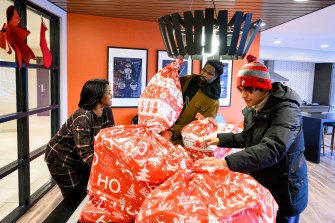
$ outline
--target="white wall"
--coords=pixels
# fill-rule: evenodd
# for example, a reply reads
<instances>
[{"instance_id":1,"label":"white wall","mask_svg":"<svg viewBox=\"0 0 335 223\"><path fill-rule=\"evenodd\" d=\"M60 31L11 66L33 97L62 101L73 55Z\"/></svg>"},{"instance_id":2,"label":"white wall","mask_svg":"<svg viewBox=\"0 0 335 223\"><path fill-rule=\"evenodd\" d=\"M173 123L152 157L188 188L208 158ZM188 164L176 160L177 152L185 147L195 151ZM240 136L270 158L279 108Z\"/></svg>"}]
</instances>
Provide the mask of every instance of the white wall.
<instances>
[{"instance_id":1,"label":"white wall","mask_svg":"<svg viewBox=\"0 0 335 223\"><path fill-rule=\"evenodd\" d=\"M307 101L307 103L312 103L313 87L314 83L315 63L306 62L284 61L275 61L274 66L274 71L290 80L284 84L293 89L300 95L301 99Z\"/></svg>"},{"instance_id":2,"label":"white wall","mask_svg":"<svg viewBox=\"0 0 335 223\"><path fill-rule=\"evenodd\" d=\"M306 50L290 48L264 46L260 45L260 60L274 60L275 64L274 71L282 75L291 81L286 83L286 85L291 87L298 92L303 101L305 100L309 103L313 103L312 98L314 81L314 77L315 63L335 63L335 52L329 51Z\"/></svg>"},{"instance_id":3,"label":"white wall","mask_svg":"<svg viewBox=\"0 0 335 223\"><path fill-rule=\"evenodd\" d=\"M324 63L335 63L335 52L328 51L306 50L290 48L278 47L262 46L261 44L260 49L260 59L265 60L275 60L290 61L303 62Z\"/></svg>"}]
</instances>

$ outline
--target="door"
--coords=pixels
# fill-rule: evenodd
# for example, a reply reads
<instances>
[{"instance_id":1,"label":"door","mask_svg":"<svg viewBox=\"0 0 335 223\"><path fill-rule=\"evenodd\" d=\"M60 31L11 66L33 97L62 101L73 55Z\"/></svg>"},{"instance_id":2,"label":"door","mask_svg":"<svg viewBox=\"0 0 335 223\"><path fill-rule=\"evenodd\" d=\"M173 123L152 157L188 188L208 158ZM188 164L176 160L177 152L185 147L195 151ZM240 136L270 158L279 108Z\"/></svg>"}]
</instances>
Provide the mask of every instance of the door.
<instances>
[{"instance_id":1,"label":"door","mask_svg":"<svg viewBox=\"0 0 335 223\"><path fill-rule=\"evenodd\" d=\"M43 69L37 69L37 106L38 108L46 106L50 105L49 104L49 70ZM49 116L50 111L45 111L47 112L43 112L36 114L39 116Z\"/></svg>"}]
</instances>

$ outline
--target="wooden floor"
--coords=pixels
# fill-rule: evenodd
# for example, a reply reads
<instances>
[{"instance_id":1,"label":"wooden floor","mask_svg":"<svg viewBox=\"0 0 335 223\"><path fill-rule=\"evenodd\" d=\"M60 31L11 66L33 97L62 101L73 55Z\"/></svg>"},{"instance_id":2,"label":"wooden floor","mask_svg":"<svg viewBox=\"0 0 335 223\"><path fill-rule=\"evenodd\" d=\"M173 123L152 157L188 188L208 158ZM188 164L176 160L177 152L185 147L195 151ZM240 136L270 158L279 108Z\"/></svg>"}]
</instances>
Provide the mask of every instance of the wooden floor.
<instances>
[{"instance_id":1,"label":"wooden floor","mask_svg":"<svg viewBox=\"0 0 335 223\"><path fill-rule=\"evenodd\" d=\"M300 223L335 223L335 149L334 151L332 156L331 156L329 147L325 147L325 155L321 155L320 164L308 162L309 184L309 200L308 205L304 212L301 215L301 219ZM330 136L326 136L325 144L328 145L330 144Z\"/></svg>"},{"instance_id":2,"label":"wooden floor","mask_svg":"<svg viewBox=\"0 0 335 223\"><path fill-rule=\"evenodd\" d=\"M326 147L325 155L321 155L321 160L320 164L308 162L309 184L309 200L308 205L304 212L301 214L300 223L335 223L335 153L331 157L329 147ZM41 223L46 218L62 199L61 193L56 185L52 190L48 193L25 214L22 218L17 221L19 223ZM330 145L330 136L326 136L325 144Z\"/></svg>"},{"instance_id":3,"label":"wooden floor","mask_svg":"<svg viewBox=\"0 0 335 223\"><path fill-rule=\"evenodd\" d=\"M59 189L58 186L55 186L40 200L23 216L15 223L42 223L48 216L57 205L61 202L63 198ZM59 222L57 223L61 223L63 222Z\"/></svg>"}]
</instances>

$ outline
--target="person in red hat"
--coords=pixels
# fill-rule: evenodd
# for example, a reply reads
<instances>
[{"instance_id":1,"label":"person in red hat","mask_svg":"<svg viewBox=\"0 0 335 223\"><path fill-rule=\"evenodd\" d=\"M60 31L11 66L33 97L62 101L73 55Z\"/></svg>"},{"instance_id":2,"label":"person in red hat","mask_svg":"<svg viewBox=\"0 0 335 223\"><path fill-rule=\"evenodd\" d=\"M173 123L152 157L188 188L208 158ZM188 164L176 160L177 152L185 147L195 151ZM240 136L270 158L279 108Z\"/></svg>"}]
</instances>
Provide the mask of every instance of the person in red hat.
<instances>
[{"instance_id":1,"label":"person in red hat","mask_svg":"<svg viewBox=\"0 0 335 223\"><path fill-rule=\"evenodd\" d=\"M298 94L292 89L279 83L272 83L267 67L255 59L257 58L249 54L247 58L248 63L243 66L238 72L236 85L243 99L247 105L242 112L244 116L244 130L240 133L235 134L231 133L226 133L218 134L216 138L205 140L202 144L203 148L209 145L217 145L221 147L236 148L245 148L245 149L233 154L226 156L224 160L211 157L207 157L197 161L201 163L218 165L222 167L228 167L230 170L243 173L248 173L269 190L274 197L279 206L276 222L281 223L287 222L294 223L299 222L300 213L306 208L308 200L308 181L306 161L304 155L304 139L302 127L302 120L300 106L301 100Z\"/></svg>"}]
</instances>

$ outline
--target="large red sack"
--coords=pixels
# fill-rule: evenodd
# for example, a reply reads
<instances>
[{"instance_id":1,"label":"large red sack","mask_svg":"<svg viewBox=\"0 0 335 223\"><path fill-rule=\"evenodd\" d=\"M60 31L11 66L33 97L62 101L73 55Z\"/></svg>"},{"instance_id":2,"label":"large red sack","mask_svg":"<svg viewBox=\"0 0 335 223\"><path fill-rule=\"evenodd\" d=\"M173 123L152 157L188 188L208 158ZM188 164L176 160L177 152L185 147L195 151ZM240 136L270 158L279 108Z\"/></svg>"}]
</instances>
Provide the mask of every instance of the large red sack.
<instances>
[{"instance_id":1,"label":"large red sack","mask_svg":"<svg viewBox=\"0 0 335 223\"><path fill-rule=\"evenodd\" d=\"M160 70L153 76L141 95L139 100L138 107L138 124L143 125L150 126L152 131L154 131L158 133L165 130L169 128L173 125L180 115L183 107L183 103L182 94L178 71L180 66L183 62L183 59L172 62Z\"/></svg>"},{"instance_id":2,"label":"large red sack","mask_svg":"<svg viewBox=\"0 0 335 223\"><path fill-rule=\"evenodd\" d=\"M225 123L226 124L218 124L218 133L236 133L234 134L242 132L243 129L239 128L237 125L233 124L229 124Z\"/></svg>"},{"instance_id":3,"label":"large red sack","mask_svg":"<svg viewBox=\"0 0 335 223\"><path fill-rule=\"evenodd\" d=\"M140 223L165 222L189 222L206 223L223 222L240 223L242 222L255 223L263 222L268 223L275 222L278 205L269 191L250 176L245 174L230 171L228 168L220 168L216 166L201 164L195 164L192 168L180 171L152 191L146 198L142 205L135 222Z\"/></svg>"},{"instance_id":4,"label":"large red sack","mask_svg":"<svg viewBox=\"0 0 335 223\"><path fill-rule=\"evenodd\" d=\"M197 120L194 121L185 126L182 130L182 135L184 147L185 149L193 160L197 160L206 157L215 157L220 159L224 159L228 155L240 151L240 149L232 148L218 147L213 145L205 148L201 148L201 142L207 139L217 137L217 133L239 133L243 130L237 126L233 124L218 124L214 119L210 117L206 118L202 116L199 112L196 116Z\"/></svg>"},{"instance_id":5,"label":"large red sack","mask_svg":"<svg viewBox=\"0 0 335 223\"><path fill-rule=\"evenodd\" d=\"M214 119L210 117L206 118L199 113L197 113L196 118L197 120L193 121L187 125L183 127L181 132L184 146L185 149L193 160L197 160L206 157L210 157L214 156L213 147L201 148L201 144L204 140L217 137L218 125Z\"/></svg>"},{"instance_id":6,"label":"large red sack","mask_svg":"<svg viewBox=\"0 0 335 223\"><path fill-rule=\"evenodd\" d=\"M130 125L126 126L116 126L100 130L99 134L95 137L94 152L94 159L92 164L88 188L89 200L81 213L79 221L84 222L108 221L117 222L130 222L134 220L144 199L150 192L154 188L162 183L180 169L185 168L188 163L192 161L181 146L175 146L170 142L158 134L154 133L148 127L137 125Z\"/></svg>"}]
</instances>

